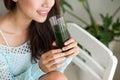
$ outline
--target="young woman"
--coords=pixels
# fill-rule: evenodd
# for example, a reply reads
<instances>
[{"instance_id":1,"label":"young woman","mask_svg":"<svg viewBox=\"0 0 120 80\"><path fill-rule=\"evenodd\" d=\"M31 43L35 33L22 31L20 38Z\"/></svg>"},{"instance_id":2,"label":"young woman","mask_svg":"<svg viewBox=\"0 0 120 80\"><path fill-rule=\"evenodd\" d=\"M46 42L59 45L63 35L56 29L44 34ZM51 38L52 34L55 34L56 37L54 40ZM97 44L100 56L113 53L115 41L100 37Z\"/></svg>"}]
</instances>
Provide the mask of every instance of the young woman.
<instances>
[{"instance_id":1,"label":"young woman","mask_svg":"<svg viewBox=\"0 0 120 80\"><path fill-rule=\"evenodd\" d=\"M78 54L78 49L77 42L73 39L72 38L65 42L65 46L61 49L55 49L56 44L55 41L48 18L54 15L59 15L60 13L59 9L58 0L4 0L5 5L8 10L8 12L0 18L0 80L39 80L37 79L44 80L67 80L67 79L63 73L63 72L68 65L71 61L72 58ZM67 50L69 51L64 52L62 51Z\"/></svg>"}]
</instances>

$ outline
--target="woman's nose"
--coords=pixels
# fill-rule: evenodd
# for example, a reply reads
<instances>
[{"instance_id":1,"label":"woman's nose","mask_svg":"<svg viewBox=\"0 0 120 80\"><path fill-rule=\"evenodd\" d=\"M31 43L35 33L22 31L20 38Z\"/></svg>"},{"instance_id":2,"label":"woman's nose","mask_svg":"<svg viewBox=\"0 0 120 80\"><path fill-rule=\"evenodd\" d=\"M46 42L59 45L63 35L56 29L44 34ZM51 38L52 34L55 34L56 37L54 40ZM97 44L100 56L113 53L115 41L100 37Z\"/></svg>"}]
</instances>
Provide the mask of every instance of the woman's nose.
<instances>
[{"instance_id":1,"label":"woman's nose","mask_svg":"<svg viewBox=\"0 0 120 80\"><path fill-rule=\"evenodd\" d=\"M44 0L43 4L42 2L42 7L44 7L48 8L49 6L49 1L48 0Z\"/></svg>"}]
</instances>

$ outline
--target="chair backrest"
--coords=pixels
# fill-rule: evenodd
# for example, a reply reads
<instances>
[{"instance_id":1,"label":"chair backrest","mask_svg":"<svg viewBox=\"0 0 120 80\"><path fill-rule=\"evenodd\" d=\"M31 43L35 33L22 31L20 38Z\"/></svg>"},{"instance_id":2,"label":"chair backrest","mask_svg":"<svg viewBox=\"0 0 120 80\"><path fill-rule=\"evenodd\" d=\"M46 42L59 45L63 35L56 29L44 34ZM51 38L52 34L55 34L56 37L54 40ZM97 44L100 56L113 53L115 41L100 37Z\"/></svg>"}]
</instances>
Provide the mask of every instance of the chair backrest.
<instances>
[{"instance_id":1,"label":"chair backrest","mask_svg":"<svg viewBox=\"0 0 120 80\"><path fill-rule=\"evenodd\" d=\"M77 24L73 23L67 23L67 27L70 33L71 37L72 37L84 48L80 48L80 52L78 56L73 59L73 62L80 68L86 72L91 74L95 77L94 80L112 80L116 69L117 64L117 60L115 56L113 54L111 50L109 49L103 44L89 33L79 26Z\"/></svg>"}]
</instances>

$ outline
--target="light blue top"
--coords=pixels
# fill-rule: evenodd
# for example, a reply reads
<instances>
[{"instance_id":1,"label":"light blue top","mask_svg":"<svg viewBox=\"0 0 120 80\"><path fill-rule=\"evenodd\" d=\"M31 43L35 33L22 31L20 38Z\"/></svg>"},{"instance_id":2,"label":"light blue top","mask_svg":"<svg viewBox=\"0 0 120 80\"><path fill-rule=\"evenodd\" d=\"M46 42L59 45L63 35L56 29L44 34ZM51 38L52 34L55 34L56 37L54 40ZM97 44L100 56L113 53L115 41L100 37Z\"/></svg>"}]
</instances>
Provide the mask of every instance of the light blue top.
<instances>
[{"instance_id":1,"label":"light blue top","mask_svg":"<svg viewBox=\"0 0 120 80\"><path fill-rule=\"evenodd\" d=\"M31 63L31 54L29 46L28 47L29 42L27 42L25 43L20 46L16 47L12 47L1 45L0 46L0 80L38 80L40 76L44 75L45 74L39 67L38 63ZM65 69L71 61L72 59L70 58L68 58L64 60L64 65L61 67L57 69L57 71L64 72Z\"/></svg>"}]
</instances>

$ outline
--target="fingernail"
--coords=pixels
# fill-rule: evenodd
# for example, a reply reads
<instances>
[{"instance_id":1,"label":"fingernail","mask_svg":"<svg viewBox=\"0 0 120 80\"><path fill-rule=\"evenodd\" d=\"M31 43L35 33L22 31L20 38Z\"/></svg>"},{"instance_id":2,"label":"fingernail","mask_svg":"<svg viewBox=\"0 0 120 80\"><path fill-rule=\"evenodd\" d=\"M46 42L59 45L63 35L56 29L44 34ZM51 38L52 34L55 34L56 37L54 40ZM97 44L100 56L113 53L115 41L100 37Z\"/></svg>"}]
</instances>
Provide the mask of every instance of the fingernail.
<instances>
[{"instance_id":1,"label":"fingernail","mask_svg":"<svg viewBox=\"0 0 120 80\"><path fill-rule=\"evenodd\" d=\"M64 48L62 48L62 51L64 51Z\"/></svg>"},{"instance_id":2,"label":"fingernail","mask_svg":"<svg viewBox=\"0 0 120 80\"><path fill-rule=\"evenodd\" d=\"M64 45L67 45L67 42L65 42Z\"/></svg>"}]
</instances>

